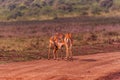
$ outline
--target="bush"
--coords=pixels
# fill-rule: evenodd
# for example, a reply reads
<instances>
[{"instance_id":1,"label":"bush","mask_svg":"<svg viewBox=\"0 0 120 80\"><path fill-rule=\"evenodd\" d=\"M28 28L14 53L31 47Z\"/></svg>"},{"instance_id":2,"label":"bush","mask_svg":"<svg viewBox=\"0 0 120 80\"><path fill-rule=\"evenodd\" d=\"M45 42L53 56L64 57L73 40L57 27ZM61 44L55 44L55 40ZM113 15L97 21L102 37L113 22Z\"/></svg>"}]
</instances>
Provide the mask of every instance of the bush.
<instances>
[{"instance_id":1,"label":"bush","mask_svg":"<svg viewBox=\"0 0 120 80\"><path fill-rule=\"evenodd\" d=\"M16 4L10 4L8 7L8 8L10 11L15 9L16 8Z\"/></svg>"},{"instance_id":2,"label":"bush","mask_svg":"<svg viewBox=\"0 0 120 80\"><path fill-rule=\"evenodd\" d=\"M101 0L100 6L108 9L109 8L113 5L113 0L103 0L102 2Z\"/></svg>"},{"instance_id":3,"label":"bush","mask_svg":"<svg viewBox=\"0 0 120 80\"><path fill-rule=\"evenodd\" d=\"M92 34L88 37L87 41L96 41L98 37L95 33L90 33Z\"/></svg>"},{"instance_id":4,"label":"bush","mask_svg":"<svg viewBox=\"0 0 120 80\"><path fill-rule=\"evenodd\" d=\"M114 32L110 31L112 32L108 32L104 35L109 36L118 36L120 34L118 32Z\"/></svg>"},{"instance_id":5,"label":"bush","mask_svg":"<svg viewBox=\"0 0 120 80\"><path fill-rule=\"evenodd\" d=\"M10 13L7 17L8 21L10 19L16 19L18 17L22 16L23 14L19 11L14 12L16 11L14 11Z\"/></svg>"},{"instance_id":6,"label":"bush","mask_svg":"<svg viewBox=\"0 0 120 80\"><path fill-rule=\"evenodd\" d=\"M19 10L23 10L27 8L25 4L20 4L18 8Z\"/></svg>"},{"instance_id":7,"label":"bush","mask_svg":"<svg viewBox=\"0 0 120 80\"><path fill-rule=\"evenodd\" d=\"M96 6L92 8L91 13L94 14L100 14L101 10L102 11L100 7Z\"/></svg>"}]
</instances>

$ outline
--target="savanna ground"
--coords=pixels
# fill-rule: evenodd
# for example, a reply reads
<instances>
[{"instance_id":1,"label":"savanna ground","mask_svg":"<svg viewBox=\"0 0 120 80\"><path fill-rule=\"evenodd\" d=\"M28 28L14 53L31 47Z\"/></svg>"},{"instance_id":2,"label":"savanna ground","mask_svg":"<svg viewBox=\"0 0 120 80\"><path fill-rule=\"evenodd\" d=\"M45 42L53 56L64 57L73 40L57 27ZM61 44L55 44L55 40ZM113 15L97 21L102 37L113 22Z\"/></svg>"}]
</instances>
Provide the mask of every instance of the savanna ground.
<instances>
[{"instance_id":1,"label":"savanna ground","mask_svg":"<svg viewBox=\"0 0 120 80\"><path fill-rule=\"evenodd\" d=\"M1 78L3 80L4 78L5 80L10 79L10 80L17 80L19 78L21 80L38 80L39 78L43 80L74 80L77 79L77 80L94 80L95 79L111 80L114 77L114 75L118 75L119 76L119 72L118 72L120 70L120 66L115 61L118 61L119 64L119 59L120 59L119 51L120 51L120 18L119 17L109 17L108 19L107 17L103 18L102 17L86 17L86 16L78 18L56 19L56 20L48 20L48 21L24 21L23 22L2 22L0 23L0 63L2 64L0 66L1 73L0 73L2 76L0 76ZM59 62L52 60L50 61L43 60L47 58L47 53L48 53L48 41L50 36L52 36L54 33L59 32L62 33L71 32L73 34L74 45L73 45L73 54L74 54L74 56L81 55L81 57L75 57L75 58L73 62L69 62L68 63L66 61L59 61ZM37 59L42 61L22 62L21 63L17 61L29 61L29 60L36 60ZM21 66L16 63L14 64L14 63L5 64L9 62L17 62L22 65ZM71 69L69 70L67 68L68 65L71 66ZM42 72L38 74L38 76L36 76L37 71L39 72L39 71ZM105 75L111 76L110 79L109 79L109 77L106 78ZM73 66L73 64L77 66L78 65L79 67L78 68L75 68L75 66ZM101 53L96 55L91 55L96 53ZM96 73L97 69L100 69L101 70L100 73L99 70ZM80 75L74 76L75 74L79 74ZM113 63L115 65L115 67L112 66ZM63 71L60 71L62 68L64 69ZM73 75L73 77L71 76L70 78L68 76ZM7 74L10 71L11 74ZM20 77L16 75L19 75L20 74L21 76ZM45 76L48 76L48 78L45 78ZM72 71L72 66L74 67ZM60 73L55 73L60 71ZM23 73L25 72L25 74L21 75ZM54 74L59 74L55 76ZM83 76L80 76L81 74L83 74ZM31 75L33 75L33 77L30 77ZM89 75L89 76L87 76L85 77L85 75ZM107 70L104 68L107 67ZM67 75L70 72L70 75ZM82 55L86 55L86 56L82 56ZM25 70L25 68L29 70ZM8 76L4 75L7 74ZM63 52L63 55L65 52ZM109 52L112 52L112 53L109 53ZM59 65L59 66L56 66L56 65ZM44 68L46 71L44 71ZM30 72L30 74L27 73ZM52 75L54 75L53 78ZM90 77L90 75L93 77ZM89 68L92 67L91 69ZM108 52L109 54L107 54ZM33 63L35 63L34 65ZM54 64L52 64L53 62ZM10 67L11 65L12 67ZM17 66L19 66L18 68ZM19 71L18 69L20 69ZM89 71L89 69L91 70ZM18 70L18 72L16 70ZM78 70L80 70L79 72ZM88 70L88 72L86 72ZM44 73L46 74L44 75ZM64 75L63 73L65 73ZM85 73L84 75L83 73ZM91 74L89 75L89 73ZM16 78L14 78L16 76ZM28 77L26 77L27 75ZM101 76L103 76L102 78ZM100 76L101 78L99 78ZM104 52L107 52L107 53ZM118 53L115 53L118 52ZM96 74L96 75L93 75ZM60 51L59 52L60 53ZM85 70L85 72L84 71Z\"/></svg>"}]
</instances>

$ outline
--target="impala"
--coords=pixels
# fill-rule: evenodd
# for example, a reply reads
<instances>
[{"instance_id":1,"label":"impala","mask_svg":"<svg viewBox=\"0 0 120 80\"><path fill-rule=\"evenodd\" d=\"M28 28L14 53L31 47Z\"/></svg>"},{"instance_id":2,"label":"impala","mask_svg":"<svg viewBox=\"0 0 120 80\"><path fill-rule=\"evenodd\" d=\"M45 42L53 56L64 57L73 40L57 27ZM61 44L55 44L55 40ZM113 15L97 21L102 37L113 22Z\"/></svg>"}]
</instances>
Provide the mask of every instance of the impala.
<instances>
[{"instance_id":1,"label":"impala","mask_svg":"<svg viewBox=\"0 0 120 80\"><path fill-rule=\"evenodd\" d=\"M62 34L60 33L56 33L54 36L50 37L49 42L49 47L48 60L50 57L50 51L52 47L53 51L53 55L54 59L58 59L58 54L57 52L60 48L62 51L62 47L65 46L66 50L66 59L72 59L72 48L73 42L72 38L71 33ZM62 54L63 55L62 53L61 53L61 58L63 58Z\"/></svg>"}]
</instances>

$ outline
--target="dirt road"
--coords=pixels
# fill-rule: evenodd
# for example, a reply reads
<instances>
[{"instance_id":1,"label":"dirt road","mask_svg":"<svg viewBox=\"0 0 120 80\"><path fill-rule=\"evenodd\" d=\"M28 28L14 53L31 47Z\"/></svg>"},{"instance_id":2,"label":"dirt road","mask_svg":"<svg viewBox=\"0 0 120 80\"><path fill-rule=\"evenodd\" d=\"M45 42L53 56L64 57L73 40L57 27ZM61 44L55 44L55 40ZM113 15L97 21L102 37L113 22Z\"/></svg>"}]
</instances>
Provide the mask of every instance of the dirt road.
<instances>
[{"instance_id":1,"label":"dirt road","mask_svg":"<svg viewBox=\"0 0 120 80\"><path fill-rule=\"evenodd\" d=\"M103 53L90 55L80 56L75 56L73 61L69 61L59 60L60 61L52 60L46 60L42 59L37 61L23 62L17 62L5 64L0 64L0 80L120 80L120 52L116 52L112 53ZM115 75L111 75L112 73L116 73Z\"/></svg>"}]
</instances>

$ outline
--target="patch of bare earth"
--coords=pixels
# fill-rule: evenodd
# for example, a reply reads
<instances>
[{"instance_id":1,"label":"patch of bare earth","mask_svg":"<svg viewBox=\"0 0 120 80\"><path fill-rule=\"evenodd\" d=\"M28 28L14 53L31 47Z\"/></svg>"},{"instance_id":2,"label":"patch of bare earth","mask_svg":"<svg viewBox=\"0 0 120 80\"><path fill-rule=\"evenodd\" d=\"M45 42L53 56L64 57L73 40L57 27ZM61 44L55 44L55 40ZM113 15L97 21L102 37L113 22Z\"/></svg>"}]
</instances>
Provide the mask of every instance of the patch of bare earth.
<instances>
[{"instance_id":1,"label":"patch of bare earth","mask_svg":"<svg viewBox=\"0 0 120 80\"><path fill-rule=\"evenodd\" d=\"M111 73L110 74L97 79L95 80L120 80L120 69L119 71Z\"/></svg>"},{"instance_id":2,"label":"patch of bare earth","mask_svg":"<svg viewBox=\"0 0 120 80\"><path fill-rule=\"evenodd\" d=\"M60 61L54 60L42 60L44 59L34 61L26 62L17 62L5 64L0 64L0 80L114 80L119 80L119 76L120 66L120 52L114 52L112 53L105 53L89 55L81 56L75 56L73 61L69 61L59 60ZM111 79L110 78L108 75L113 76ZM118 73L114 74L112 74L114 72L118 72ZM115 78L113 78L113 77L117 77ZM111 73L112 75L110 75ZM107 77L104 77L105 76Z\"/></svg>"}]
</instances>

